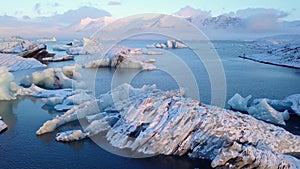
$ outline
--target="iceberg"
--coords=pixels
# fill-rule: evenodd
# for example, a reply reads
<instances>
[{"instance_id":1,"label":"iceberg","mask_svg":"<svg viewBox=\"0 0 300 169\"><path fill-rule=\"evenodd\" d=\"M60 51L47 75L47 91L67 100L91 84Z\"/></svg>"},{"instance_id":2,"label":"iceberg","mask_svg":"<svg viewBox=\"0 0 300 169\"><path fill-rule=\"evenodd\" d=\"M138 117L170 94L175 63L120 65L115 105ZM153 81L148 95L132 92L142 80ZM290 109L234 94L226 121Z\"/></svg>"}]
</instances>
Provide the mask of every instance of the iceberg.
<instances>
[{"instance_id":1,"label":"iceberg","mask_svg":"<svg viewBox=\"0 0 300 169\"><path fill-rule=\"evenodd\" d=\"M83 67L87 69L96 68L106 67L117 68L129 68L147 70L153 70L157 68L150 62L144 61L138 56L142 53L139 49L129 49L126 47L121 46L117 46L111 51L103 58L91 61L88 63L83 65Z\"/></svg>"},{"instance_id":2,"label":"iceberg","mask_svg":"<svg viewBox=\"0 0 300 169\"><path fill-rule=\"evenodd\" d=\"M74 66L66 66L62 68L49 68L39 72L33 72L31 76L27 76L21 80L21 85L25 86L29 86L33 84L34 84L45 89L54 89L73 88L71 87L78 88L85 88L85 84L84 82L79 80L80 79L80 75L76 70L76 65Z\"/></svg>"},{"instance_id":3,"label":"iceberg","mask_svg":"<svg viewBox=\"0 0 300 169\"><path fill-rule=\"evenodd\" d=\"M299 117L300 115L300 94L296 94L289 96L282 101L286 101L292 103L291 108Z\"/></svg>"},{"instance_id":4,"label":"iceberg","mask_svg":"<svg viewBox=\"0 0 300 169\"><path fill-rule=\"evenodd\" d=\"M288 120L289 118L289 114L287 110L286 110L283 112L279 112L277 111L268 104L266 99L262 99L261 102L260 102L256 105L249 107L248 111L249 115L250 115L258 119L262 120L276 124L282 125L286 125L285 124L284 120Z\"/></svg>"},{"instance_id":5,"label":"iceberg","mask_svg":"<svg viewBox=\"0 0 300 169\"><path fill-rule=\"evenodd\" d=\"M1 115L0 117L0 133L4 132L7 128L7 126L4 121L3 122Z\"/></svg>"},{"instance_id":6,"label":"iceberg","mask_svg":"<svg viewBox=\"0 0 300 169\"><path fill-rule=\"evenodd\" d=\"M56 42L57 41L55 37L51 37L53 38L46 38L38 39L37 42Z\"/></svg>"},{"instance_id":7,"label":"iceberg","mask_svg":"<svg viewBox=\"0 0 300 169\"><path fill-rule=\"evenodd\" d=\"M46 62L60 62L65 61L74 60L74 56L72 55L62 55L64 56L54 57L49 57L43 58L43 61Z\"/></svg>"},{"instance_id":8,"label":"iceberg","mask_svg":"<svg viewBox=\"0 0 300 169\"><path fill-rule=\"evenodd\" d=\"M14 78L14 77L12 73L10 73L6 67L0 67L0 100L11 100L16 98L15 93L14 86L18 86L13 82Z\"/></svg>"},{"instance_id":9,"label":"iceberg","mask_svg":"<svg viewBox=\"0 0 300 169\"><path fill-rule=\"evenodd\" d=\"M125 148L137 152L150 155L160 154L169 155L187 155L193 158L203 158L212 160L212 167L229 167L227 166L240 167L244 166L251 167L267 167L271 168L286 167L292 167L296 168L300 164L299 160L285 153L296 153L300 152L300 137L292 134L279 127L266 123L248 115L217 107L203 104L196 100L184 97L183 90L165 91L158 90L155 86L145 86L141 88L134 88L128 84L124 84L105 94L100 95L99 99L93 101L89 101L73 108L64 114L46 122L37 132L38 135L53 131L57 127L70 121L82 118L87 118L88 122L88 126L82 132L78 131L79 137L75 137L76 139L94 136L102 131L106 138L111 145L122 149ZM72 135L73 131L67 134L67 136Z\"/></svg>"},{"instance_id":10,"label":"iceberg","mask_svg":"<svg viewBox=\"0 0 300 169\"><path fill-rule=\"evenodd\" d=\"M83 38L83 42L82 44L77 42L72 43L72 47L66 49L66 53L70 55L84 55L97 53L101 52L102 47L101 49L102 44L98 42L95 40L87 38Z\"/></svg>"},{"instance_id":11,"label":"iceberg","mask_svg":"<svg viewBox=\"0 0 300 169\"><path fill-rule=\"evenodd\" d=\"M43 64L37 60L33 58L25 58L12 54L1 54L0 52L0 66L4 66L8 68L10 72L11 71L15 71L28 69L44 67L47 66Z\"/></svg>"},{"instance_id":12,"label":"iceberg","mask_svg":"<svg viewBox=\"0 0 300 169\"><path fill-rule=\"evenodd\" d=\"M171 48L175 49L180 48L185 48L189 47L187 46L183 43L176 40L168 40L167 42L163 43L155 43L151 45L148 45L145 47L150 48Z\"/></svg>"},{"instance_id":13,"label":"iceberg","mask_svg":"<svg viewBox=\"0 0 300 169\"><path fill-rule=\"evenodd\" d=\"M57 141L68 142L72 141L81 140L86 137L86 134L82 133L82 131L80 130L72 130L68 131L59 133L56 134L56 139Z\"/></svg>"},{"instance_id":14,"label":"iceberg","mask_svg":"<svg viewBox=\"0 0 300 169\"><path fill-rule=\"evenodd\" d=\"M236 93L232 98L228 100L228 104L230 105L232 109L239 111L247 112L248 108L248 104L250 99L251 99L252 96L250 95L245 98L243 98L240 94Z\"/></svg>"}]
</instances>

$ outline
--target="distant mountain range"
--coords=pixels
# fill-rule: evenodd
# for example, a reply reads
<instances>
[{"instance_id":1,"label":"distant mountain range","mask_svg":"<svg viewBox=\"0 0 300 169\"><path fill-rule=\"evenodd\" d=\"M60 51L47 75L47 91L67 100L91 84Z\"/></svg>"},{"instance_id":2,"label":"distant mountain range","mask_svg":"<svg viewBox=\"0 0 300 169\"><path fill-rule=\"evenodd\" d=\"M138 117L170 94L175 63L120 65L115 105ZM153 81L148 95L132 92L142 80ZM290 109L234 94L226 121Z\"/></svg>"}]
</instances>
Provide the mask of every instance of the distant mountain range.
<instances>
[{"instance_id":1,"label":"distant mountain range","mask_svg":"<svg viewBox=\"0 0 300 169\"><path fill-rule=\"evenodd\" d=\"M220 15L215 17L212 17L210 12L199 9L195 9L189 6L188 5L172 15L185 20L193 24L203 32L211 39L253 39L265 36L280 34L300 34L300 21L284 21L283 19L287 14L281 11L270 9L251 8L243 10L240 10L234 13ZM69 38L89 36L104 26L114 22L116 20L109 12L91 7L83 7L76 10L72 10L68 11L63 14L59 14L49 17L32 18L25 16L21 19L10 16L0 16L0 37L7 36L14 36L18 35L26 38L45 37ZM162 24L166 20L160 20L156 22ZM135 19L131 22L137 22ZM177 24L169 25L170 26L174 26ZM160 26L157 23L156 26Z\"/></svg>"}]
</instances>

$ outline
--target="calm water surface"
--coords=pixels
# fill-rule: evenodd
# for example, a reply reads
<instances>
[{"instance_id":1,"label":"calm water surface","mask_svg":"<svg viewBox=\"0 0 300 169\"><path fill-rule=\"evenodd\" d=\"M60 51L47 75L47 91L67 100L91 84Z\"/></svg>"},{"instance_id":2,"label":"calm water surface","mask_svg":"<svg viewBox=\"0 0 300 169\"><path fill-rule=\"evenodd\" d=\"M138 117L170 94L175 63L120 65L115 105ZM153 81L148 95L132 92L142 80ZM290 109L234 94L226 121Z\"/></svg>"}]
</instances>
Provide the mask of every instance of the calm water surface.
<instances>
[{"instance_id":1,"label":"calm water surface","mask_svg":"<svg viewBox=\"0 0 300 169\"><path fill-rule=\"evenodd\" d=\"M9 129L0 135L0 168L81 168L113 168L132 169L147 168L151 169L174 168L190 169L199 168L210 168L208 160L191 159L187 157L159 156L143 159L133 159L117 156L102 149L88 139L81 141L69 143L61 143L55 141L55 134L58 132L73 129L80 129L79 122L73 122L59 128L54 132L39 136L35 135L36 130L47 120L52 118L59 114L51 108L43 106L43 102L38 99L27 97L22 97L17 100L0 102L0 114L8 125ZM246 48L247 42L225 41L215 41L214 45L220 57L224 67L226 78L227 100L237 92L245 96L250 94L255 98L267 97L274 99L282 99L292 94L300 93L300 70L269 65L254 62L236 57L239 55L254 53L255 51ZM165 50L164 55L152 56L147 57L156 59L156 63L162 69L151 71L144 71L128 70L116 71L112 69L84 70L88 73L96 75L91 77L96 87L96 95L109 91L111 88L111 82L112 76L123 77L135 75L131 82L133 86L139 87L145 84L156 84L159 89L166 90L175 89L179 87L175 81L176 77L185 76L177 65L168 65L168 57L175 56L179 58L189 67L199 86L200 100L205 103L210 103L211 97L211 89L208 75L203 65L196 55L189 49L180 49L176 50ZM300 118L293 117L294 120L289 121L286 128L293 133L300 135L299 123ZM143 47L148 44L152 44L154 41L127 41L121 43L131 47ZM168 66L172 66L179 70L175 76L163 70ZM15 72L17 82L22 77L31 71ZM72 62L50 64L49 67L54 67L73 64ZM199 44L199 50L203 50Z\"/></svg>"}]
</instances>

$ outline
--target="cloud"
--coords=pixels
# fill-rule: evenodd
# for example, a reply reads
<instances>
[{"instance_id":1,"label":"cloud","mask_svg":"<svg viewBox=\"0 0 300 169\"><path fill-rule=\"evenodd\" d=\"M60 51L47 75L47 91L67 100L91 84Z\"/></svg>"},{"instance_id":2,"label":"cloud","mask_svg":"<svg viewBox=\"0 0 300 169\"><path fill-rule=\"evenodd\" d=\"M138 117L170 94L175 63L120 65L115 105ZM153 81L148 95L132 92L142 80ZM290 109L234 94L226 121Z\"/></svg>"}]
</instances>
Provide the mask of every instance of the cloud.
<instances>
[{"instance_id":1,"label":"cloud","mask_svg":"<svg viewBox=\"0 0 300 169\"><path fill-rule=\"evenodd\" d=\"M275 9L258 8L246 8L248 9L244 9L236 11L236 16L241 18L245 18L261 16L271 16L277 18L284 18L288 16L289 14L287 12Z\"/></svg>"},{"instance_id":2,"label":"cloud","mask_svg":"<svg viewBox=\"0 0 300 169\"><path fill-rule=\"evenodd\" d=\"M109 1L107 5L112 6L116 6L121 5L121 2L117 1Z\"/></svg>"},{"instance_id":3,"label":"cloud","mask_svg":"<svg viewBox=\"0 0 300 169\"><path fill-rule=\"evenodd\" d=\"M41 13L41 4L40 3L36 3L34 6L34 11L38 14L40 15Z\"/></svg>"},{"instance_id":4,"label":"cloud","mask_svg":"<svg viewBox=\"0 0 300 169\"><path fill-rule=\"evenodd\" d=\"M236 11L234 15L242 19L244 23L245 28L248 30L256 32L277 30L278 28L279 22L284 18L288 16L290 14L287 12L275 9L255 8L246 8L248 9L244 9Z\"/></svg>"}]
</instances>

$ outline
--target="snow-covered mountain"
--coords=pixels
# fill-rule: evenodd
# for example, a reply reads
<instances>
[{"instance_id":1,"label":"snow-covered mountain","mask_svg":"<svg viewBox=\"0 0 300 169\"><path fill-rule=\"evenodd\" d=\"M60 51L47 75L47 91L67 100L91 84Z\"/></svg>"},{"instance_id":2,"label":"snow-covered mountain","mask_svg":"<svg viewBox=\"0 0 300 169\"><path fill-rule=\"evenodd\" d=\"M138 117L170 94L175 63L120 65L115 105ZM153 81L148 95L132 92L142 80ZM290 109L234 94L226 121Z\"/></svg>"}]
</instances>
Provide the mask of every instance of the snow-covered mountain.
<instances>
[{"instance_id":1,"label":"snow-covered mountain","mask_svg":"<svg viewBox=\"0 0 300 169\"><path fill-rule=\"evenodd\" d=\"M171 30L170 28L180 29L184 27L188 28L187 25L182 25L178 24L176 19L172 18L173 17L188 21L194 25L207 35L209 39L228 39L251 40L261 37L282 34L300 34L300 21L285 21L283 18L288 15L280 10L270 9L252 8L241 10L231 13L224 14L217 16L212 16L210 11L207 11L186 6L178 11L171 15L172 17L163 17L160 15L156 15L144 17L138 17L134 19L130 17L122 19L122 23L116 23L116 25L109 25L112 29L116 28L123 29L122 31L124 34L126 29L129 33L137 32L139 30L165 28L164 30ZM64 13L48 17L30 18L25 16L21 19L5 15L0 17L0 37L16 36L18 35L26 38L43 37L52 37L54 36L62 38L79 38L85 36L91 36L101 28L115 21L116 19L112 17L110 13L106 11L91 7L82 7L76 10L71 10ZM131 25L127 29L127 25Z\"/></svg>"},{"instance_id":2,"label":"snow-covered mountain","mask_svg":"<svg viewBox=\"0 0 300 169\"><path fill-rule=\"evenodd\" d=\"M99 29L106 25L111 23L116 20L114 17L105 16L103 17L97 18L93 18L87 17L72 25L67 28L71 31L78 32L86 32L84 33L90 32L94 32Z\"/></svg>"}]
</instances>

